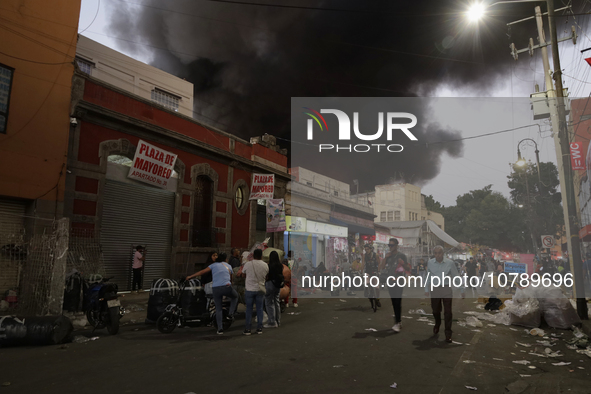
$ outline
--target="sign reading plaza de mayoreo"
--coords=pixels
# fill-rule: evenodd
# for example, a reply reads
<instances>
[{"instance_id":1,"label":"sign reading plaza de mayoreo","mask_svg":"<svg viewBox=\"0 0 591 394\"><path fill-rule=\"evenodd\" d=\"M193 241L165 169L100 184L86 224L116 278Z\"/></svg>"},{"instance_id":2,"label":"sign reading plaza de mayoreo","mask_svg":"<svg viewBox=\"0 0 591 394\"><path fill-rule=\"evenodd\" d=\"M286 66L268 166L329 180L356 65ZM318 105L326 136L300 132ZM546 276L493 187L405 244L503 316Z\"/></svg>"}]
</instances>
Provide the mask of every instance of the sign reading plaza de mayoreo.
<instances>
[{"instance_id":1,"label":"sign reading plaza de mayoreo","mask_svg":"<svg viewBox=\"0 0 591 394\"><path fill-rule=\"evenodd\" d=\"M177 158L177 155L163 150L144 141L140 140L137 147L133 162L128 177L134 179L162 188L166 188L169 180L172 175L175 162Z\"/></svg>"}]
</instances>

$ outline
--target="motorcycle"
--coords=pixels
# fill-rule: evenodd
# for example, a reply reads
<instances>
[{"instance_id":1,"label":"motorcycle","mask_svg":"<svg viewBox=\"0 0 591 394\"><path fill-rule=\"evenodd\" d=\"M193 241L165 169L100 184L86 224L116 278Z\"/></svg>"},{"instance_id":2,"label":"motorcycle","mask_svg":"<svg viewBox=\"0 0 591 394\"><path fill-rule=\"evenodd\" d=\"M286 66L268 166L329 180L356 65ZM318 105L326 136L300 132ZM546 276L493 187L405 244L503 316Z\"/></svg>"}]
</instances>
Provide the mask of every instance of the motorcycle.
<instances>
[{"instance_id":1,"label":"motorcycle","mask_svg":"<svg viewBox=\"0 0 591 394\"><path fill-rule=\"evenodd\" d=\"M158 319L156 324L159 331L165 334L171 333L177 327L194 327L212 324L217 330L216 310L212 292L207 294L198 279L193 279L189 281L182 279L179 282L179 292L176 301L166 307L164 312ZM227 330L231 326L233 319L229 314L230 302L224 299L222 308L223 318L223 330Z\"/></svg>"},{"instance_id":2,"label":"motorcycle","mask_svg":"<svg viewBox=\"0 0 591 394\"><path fill-rule=\"evenodd\" d=\"M90 325L94 327L93 332L97 329L107 328L109 334L114 335L118 333L120 320L123 316L125 312L120 303L117 285L112 283L106 283L114 277L104 278L99 275L93 275L86 281L87 289L85 296L86 314L87 319Z\"/></svg>"}]
</instances>

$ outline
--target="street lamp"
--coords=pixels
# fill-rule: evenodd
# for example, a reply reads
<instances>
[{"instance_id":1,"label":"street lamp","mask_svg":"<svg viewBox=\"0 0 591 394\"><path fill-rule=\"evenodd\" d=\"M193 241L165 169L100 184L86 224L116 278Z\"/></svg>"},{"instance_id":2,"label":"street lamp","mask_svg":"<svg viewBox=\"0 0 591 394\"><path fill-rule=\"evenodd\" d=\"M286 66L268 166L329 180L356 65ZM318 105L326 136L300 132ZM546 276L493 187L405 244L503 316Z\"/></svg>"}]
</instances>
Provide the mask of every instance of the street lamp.
<instances>
[{"instance_id":1,"label":"street lamp","mask_svg":"<svg viewBox=\"0 0 591 394\"><path fill-rule=\"evenodd\" d=\"M525 138L518 142L518 147L517 151L518 155L518 159L515 164L515 165L519 167L524 167L526 163L525 159L522 157L520 149L520 145L525 141L530 141L534 143L535 149L536 161L539 184L541 189L542 182L541 181L540 169L539 154L538 146L535 140L534 140L530 138Z\"/></svg>"},{"instance_id":2,"label":"street lamp","mask_svg":"<svg viewBox=\"0 0 591 394\"><path fill-rule=\"evenodd\" d=\"M486 8L483 3L477 2L479 3L474 3L471 5L466 13L466 17L472 22L478 22L483 16L485 12Z\"/></svg>"}]
</instances>

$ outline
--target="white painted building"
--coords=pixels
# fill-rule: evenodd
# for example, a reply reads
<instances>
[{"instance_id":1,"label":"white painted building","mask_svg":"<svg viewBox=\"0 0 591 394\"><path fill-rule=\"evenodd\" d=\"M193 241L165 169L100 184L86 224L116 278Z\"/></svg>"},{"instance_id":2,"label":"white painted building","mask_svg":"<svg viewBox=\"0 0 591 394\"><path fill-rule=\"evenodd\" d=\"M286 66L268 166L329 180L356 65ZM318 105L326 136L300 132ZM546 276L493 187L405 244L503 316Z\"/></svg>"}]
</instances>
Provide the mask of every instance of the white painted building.
<instances>
[{"instance_id":1,"label":"white painted building","mask_svg":"<svg viewBox=\"0 0 591 394\"><path fill-rule=\"evenodd\" d=\"M372 207L376 216L374 222L409 221L423 220L426 219L422 214L421 197L421 191L420 187L406 183L395 183L397 184L379 185L375 186L375 191L351 196L351 200L356 201L360 204Z\"/></svg>"},{"instance_id":2,"label":"white painted building","mask_svg":"<svg viewBox=\"0 0 591 394\"><path fill-rule=\"evenodd\" d=\"M193 117L193 84L159 69L143 63L79 34L76 52L77 64L80 70L100 80L108 83L116 87L157 103L171 110L189 117Z\"/></svg>"}]
</instances>

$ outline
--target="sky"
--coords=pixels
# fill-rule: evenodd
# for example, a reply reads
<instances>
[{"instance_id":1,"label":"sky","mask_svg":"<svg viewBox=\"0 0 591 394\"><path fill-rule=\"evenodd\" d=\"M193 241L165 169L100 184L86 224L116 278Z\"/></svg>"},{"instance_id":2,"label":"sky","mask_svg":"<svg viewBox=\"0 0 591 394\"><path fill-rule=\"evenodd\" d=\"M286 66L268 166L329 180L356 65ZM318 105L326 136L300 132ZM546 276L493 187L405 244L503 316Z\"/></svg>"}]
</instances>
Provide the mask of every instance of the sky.
<instances>
[{"instance_id":1,"label":"sky","mask_svg":"<svg viewBox=\"0 0 591 394\"><path fill-rule=\"evenodd\" d=\"M513 41L518 49L526 47L530 37L537 41L536 25L529 21L507 28L506 23L533 15L533 7L528 4L492 11L478 24L468 23L460 12L468 7L469 1L416 2L404 5L378 1L372 9L359 0L331 1L274 1L275 5L295 5L299 8L285 8L228 4L205 0L173 0L165 3L154 0L83 0L78 32L107 46L193 82L196 88L195 107L196 118L245 138L266 132L283 138L282 142L289 147L289 97L336 96L408 97L417 96L442 98L432 107L431 116L442 126L437 132L438 138L470 137L535 123L527 100L536 83L545 90L540 49L531 57L525 52L514 62L509 53L509 44ZM533 138L539 146L540 161L557 161L549 122L539 121L541 132L535 127L463 141L460 151L442 149L421 153L435 155L436 168L411 174L421 185L423 194L432 195L445 206L454 205L457 196L491 184L494 190L508 196L507 177L511 164L517 160L517 144L524 138ZM586 2L574 2L573 15L558 19L558 37L569 35L572 24L580 35L575 46L570 40L559 44L565 86L573 97L587 98L591 91L590 68L579 51L591 47L590 33L587 27L590 17L578 14L589 11ZM521 145L524 158L534 160L534 148L526 143ZM366 189L387 180L369 176L361 187ZM409 156L400 156L399 162L388 163L387 168L404 168ZM353 174L339 174L340 180L351 183Z\"/></svg>"}]
</instances>

